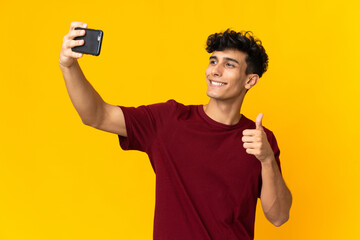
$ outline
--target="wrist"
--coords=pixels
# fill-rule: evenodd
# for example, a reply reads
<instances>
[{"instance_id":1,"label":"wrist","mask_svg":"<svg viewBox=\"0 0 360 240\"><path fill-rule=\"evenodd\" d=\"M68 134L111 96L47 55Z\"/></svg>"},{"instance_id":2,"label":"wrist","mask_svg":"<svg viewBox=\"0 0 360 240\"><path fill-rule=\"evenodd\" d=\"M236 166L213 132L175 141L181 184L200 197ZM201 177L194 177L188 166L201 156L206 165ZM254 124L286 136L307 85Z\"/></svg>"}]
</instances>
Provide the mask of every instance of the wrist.
<instances>
[{"instance_id":1,"label":"wrist","mask_svg":"<svg viewBox=\"0 0 360 240\"><path fill-rule=\"evenodd\" d=\"M277 162L276 161L274 156L271 156L266 158L262 161L261 162L262 167L270 167L275 166L273 165Z\"/></svg>"},{"instance_id":2,"label":"wrist","mask_svg":"<svg viewBox=\"0 0 360 240\"><path fill-rule=\"evenodd\" d=\"M73 63L68 66L62 64L59 58L59 65L62 71L63 70L67 70L72 68L76 65L77 61L78 60L74 59Z\"/></svg>"}]
</instances>

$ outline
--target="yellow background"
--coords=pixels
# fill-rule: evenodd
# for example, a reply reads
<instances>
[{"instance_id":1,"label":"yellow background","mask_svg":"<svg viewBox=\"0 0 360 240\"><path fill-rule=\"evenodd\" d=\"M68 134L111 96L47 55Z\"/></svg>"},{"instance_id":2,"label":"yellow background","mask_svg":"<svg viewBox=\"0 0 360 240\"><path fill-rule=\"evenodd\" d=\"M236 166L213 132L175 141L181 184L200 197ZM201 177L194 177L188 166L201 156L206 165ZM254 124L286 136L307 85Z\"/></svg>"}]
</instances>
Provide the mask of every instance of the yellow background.
<instances>
[{"instance_id":1,"label":"yellow background","mask_svg":"<svg viewBox=\"0 0 360 240\"><path fill-rule=\"evenodd\" d=\"M254 120L260 111L264 113L263 125L275 133L281 152L280 156L284 178L293 195L293 205L290 220L278 229L265 220L260 204L257 211L254 239L356 239L359 235L360 198L358 174L360 170L359 141L359 16L359 3L355 0L332 1L288 0L230 1L145 1L2 1L0 10L1 37L0 80L0 125L1 129L0 154L0 240L27 239L65 239L69 240L96 239L152 239L153 218L155 199L155 176L147 156L139 151L125 152L120 149L117 136L83 125L69 98L58 63L63 38L68 32L72 21L86 22L89 28L101 29L105 32L100 57L86 55L79 60L86 77L107 103L116 105L135 106L174 99L185 104L207 104L205 73L209 55L204 49L207 36L230 27L235 30L250 30L261 39L270 59L269 68L257 85L248 92L241 110L244 115Z\"/></svg>"}]
</instances>

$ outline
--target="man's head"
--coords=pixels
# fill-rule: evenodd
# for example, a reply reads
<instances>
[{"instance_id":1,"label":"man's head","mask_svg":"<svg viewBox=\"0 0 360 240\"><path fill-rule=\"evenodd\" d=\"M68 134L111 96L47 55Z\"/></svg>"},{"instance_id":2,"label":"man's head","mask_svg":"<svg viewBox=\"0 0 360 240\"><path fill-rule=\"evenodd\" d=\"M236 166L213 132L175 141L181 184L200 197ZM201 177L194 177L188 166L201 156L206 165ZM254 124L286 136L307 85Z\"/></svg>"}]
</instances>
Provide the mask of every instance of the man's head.
<instances>
[{"instance_id":1,"label":"man's head","mask_svg":"<svg viewBox=\"0 0 360 240\"><path fill-rule=\"evenodd\" d=\"M212 34L208 37L206 51L213 54L210 57L209 65L206 71L206 75L208 82L208 95L211 97L227 98L236 97L245 91L245 93L253 86L257 83L258 79L266 72L268 65L268 57L262 45L260 40L254 38L251 32L238 32L228 29L225 32Z\"/></svg>"}]
</instances>

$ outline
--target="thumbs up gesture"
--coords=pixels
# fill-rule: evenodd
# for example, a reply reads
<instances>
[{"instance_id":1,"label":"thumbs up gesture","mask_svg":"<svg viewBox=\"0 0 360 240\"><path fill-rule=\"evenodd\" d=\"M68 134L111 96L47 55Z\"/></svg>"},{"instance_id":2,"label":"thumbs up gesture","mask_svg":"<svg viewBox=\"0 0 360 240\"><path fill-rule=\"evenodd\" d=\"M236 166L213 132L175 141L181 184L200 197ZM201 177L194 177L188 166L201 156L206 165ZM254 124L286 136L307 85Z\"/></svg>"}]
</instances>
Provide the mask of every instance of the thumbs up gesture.
<instances>
[{"instance_id":1,"label":"thumbs up gesture","mask_svg":"<svg viewBox=\"0 0 360 240\"><path fill-rule=\"evenodd\" d=\"M258 160L262 163L266 161L270 161L274 159L274 154L272 149L268 141L267 136L262 125L262 123L263 113L261 113L257 116L256 121L256 129L247 129L243 131L243 135L242 140L244 142L243 147L247 150L245 151L249 154L255 155Z\"/></svg>"}]
</instances>

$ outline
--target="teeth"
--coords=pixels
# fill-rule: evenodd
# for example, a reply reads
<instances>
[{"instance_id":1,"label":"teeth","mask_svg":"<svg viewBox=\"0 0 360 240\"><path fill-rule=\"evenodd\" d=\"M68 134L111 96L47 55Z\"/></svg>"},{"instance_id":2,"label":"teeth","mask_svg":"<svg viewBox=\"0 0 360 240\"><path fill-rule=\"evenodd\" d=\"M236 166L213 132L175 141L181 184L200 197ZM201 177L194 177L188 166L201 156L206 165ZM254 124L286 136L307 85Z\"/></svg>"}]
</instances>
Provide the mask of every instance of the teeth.
<instances>
[{"instance_id":1,"label":"teeth","mask_svg":"<svg viewBox=\"0 0 360 240\"><path fill-rule=\"evenodd\" d=\"M211 84L218 86L221 86L226 84L224 83L216 82L212 81L211 82L210 80Z\"/></svg>"}]
</instances>

